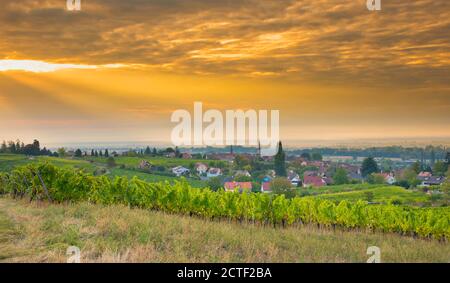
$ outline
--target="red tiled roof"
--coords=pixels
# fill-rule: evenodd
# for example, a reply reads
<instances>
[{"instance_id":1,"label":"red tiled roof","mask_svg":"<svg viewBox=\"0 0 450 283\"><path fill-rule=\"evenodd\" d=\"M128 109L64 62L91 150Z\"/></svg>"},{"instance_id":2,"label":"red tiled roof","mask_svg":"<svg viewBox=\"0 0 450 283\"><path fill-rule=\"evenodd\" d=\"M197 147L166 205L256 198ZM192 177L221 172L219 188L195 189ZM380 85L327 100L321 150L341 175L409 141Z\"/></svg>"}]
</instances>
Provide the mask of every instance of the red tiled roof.
<instances>
[{"instance_id":1,"label":"red tiled roof","mask_svg":"<svg viewBox=\"0 0 450 283\"><path fill-rule=\"evenodd\" d=\"M325 184L321 177L315 176L305 176L304 179L304 184L309 185L315 186L317 187L324 186Z\"/></svg>"},{"instance_id":2,"label":"red tiled roof","mask_svg":"<svg viewBox=\"0 0 450 283\"><path fill-rule=\"evenodd\" d=\"M229 190L233 190L237 188L244 189L252 189L252 183L250 182L226 182L224 185L225 189Z\"/></svg>"}]
</instances>

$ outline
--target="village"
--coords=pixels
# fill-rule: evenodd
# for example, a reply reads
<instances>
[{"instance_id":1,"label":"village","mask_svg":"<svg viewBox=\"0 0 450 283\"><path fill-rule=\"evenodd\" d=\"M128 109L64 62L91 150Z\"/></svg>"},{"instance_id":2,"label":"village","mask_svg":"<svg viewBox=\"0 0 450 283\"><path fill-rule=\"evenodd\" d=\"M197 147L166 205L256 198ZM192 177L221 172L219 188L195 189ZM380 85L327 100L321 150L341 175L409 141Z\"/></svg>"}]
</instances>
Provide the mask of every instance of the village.
<instances>
[{"instance_id":1,"label":"village","mask_svg":"<svg viewBox=\"0 0 450 283\"><path fill-rule=\"evenodd\" d=\"M396 185L407 188L413 187L424 188L441 185L446 179L448 160L441 160L421 164L419 160L390 167L382 166L383 159L367 157L360 162L349 162L345 160L327 160L319 154L287 155L285 165L287 173L278 175L274 167L274 157L262 156L258 153L254 154L246 153L234 153L232 147L229 153L213 153L201 155L202 161L197 160L199 156L186 152L171 151L164 156L169 159L194 160L187 166L179 165L170 168L170 172L177 177L197 178L205 182L214 189L223 188L227 191L273 193L271 185L274 179L284 179L289 182L292 188L307 188L314 189L332 185L359 184L365 183L374 184ZM142 160L139 165L140 170L151 170L152 164L148 161ZM364 168L364 162L369 163L369 168Z\"/></svg>"}]
</instances>

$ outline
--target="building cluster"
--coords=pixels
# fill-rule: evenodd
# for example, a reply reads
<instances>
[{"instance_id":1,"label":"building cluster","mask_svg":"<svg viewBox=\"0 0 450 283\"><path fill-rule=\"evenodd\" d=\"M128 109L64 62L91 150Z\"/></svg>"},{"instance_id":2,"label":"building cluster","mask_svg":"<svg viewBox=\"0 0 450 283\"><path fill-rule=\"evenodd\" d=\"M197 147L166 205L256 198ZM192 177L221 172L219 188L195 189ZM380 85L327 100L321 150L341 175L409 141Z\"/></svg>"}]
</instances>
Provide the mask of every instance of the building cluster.
<instances>
[{"instance_id":1,"label":"building cluster","mask_svg":"<svg viewBox=\"0 0 450 283\"><path fill-rule=\"evenodd\" d=\"M286 179L291 183L292 187L317 188L335 184L333 178L337 170L342 169L346 172L348 180L353 183L359 183L365 180L361 171L361 165L339 162L316 160L309 160L299 157L289 159L288 168L305 168L302 170L288 170ZM241 192L256 190L266 193L271 193L271 182L276 176L274 169L266 170L263 178L254 176L247 170L236 170L224 177L224 171L220 168L209 166L205 163L201 162L196 162L194 167L187 168L183 166L178 166L171 168L171 172L177 177L197 175L201 180L207 180L217 177L221 177L222 183L226 191L233 191L237 190ZM445 181L445 177L435 176L428 172L422 172L416 177L420 182L420 186L427 187L441 184ZM203 156L209 160L223 161L231 164L235 162L237 154L231 153L214 153ZM396 171L384 172L376 174L384 179L384 183L392 185L398 182L398 177L403 174L403 170L394 170ZM237 177L244 176L258 181L256 182L240 182L236 181ZM139 166L142 169L151 168L151 164L146 161L142 161ZM257 155L247 154L239 154L240 157L252 160ZM188 153L182 153L180 158L187 159L192 159L192 155ZM272 158L258 156L262 162ZM255 188L256 183L261 187ZM301 174L297 173L301 171Z\"/></svg>"}]
</instances>

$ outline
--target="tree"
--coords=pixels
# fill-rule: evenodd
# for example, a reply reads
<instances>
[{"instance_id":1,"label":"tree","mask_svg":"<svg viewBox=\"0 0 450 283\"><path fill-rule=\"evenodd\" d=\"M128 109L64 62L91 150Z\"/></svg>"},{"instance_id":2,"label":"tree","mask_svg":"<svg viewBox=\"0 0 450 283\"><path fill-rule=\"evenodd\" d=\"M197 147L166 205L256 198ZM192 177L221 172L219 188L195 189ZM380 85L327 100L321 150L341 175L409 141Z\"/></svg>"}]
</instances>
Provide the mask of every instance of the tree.
<instances>
[{"instance_id":1,"label":"tree","mask_svg":"<svg viewBox=\"0 0 450 283\"><path fill-rule=\"evenodd\" d=\"M252 182L252 192L255 193L260 193L261 191L261 184L258 182Z\"/></svg>"},{"instance_id":2,"label":"tree","mask_svg":"<svg viewBox=\"0 0 450 283\"><path fill-rule=\"evenodd\" d=\"M313 154L312 152L311 158L312 160L317 161L321 161L323 160L323 156L319 153L318 152L314 152Z\"/></svg>"},{"instance_id":3,"label":"tree","mask_svg":"<svg viewBox=\"0 0 450 283\"><path fill-rule=\"evenodd\" d=\"M277 177L272 180L270 186L272 190L272 192L279 195L284 194L286 198L291 198L295 197L296 193L295 189L292 188L292 184L291 183L288 179L281 177Z\"/></svg>"},{"instance_id":4,"label":"tree","mask_svg":"<svg viewBox=\"0 0 450 283\"><path fill-rule=\"evenodd\" d=\"M40 143L39 141L35 139L33 142L32 147L33 145L33 155L39 155L40 151Z\"/></svg>"},{"instance_id":5,"label":"tree","mask_svg":"<svg viewBox=\"0 0 450 283\"><path fill-rule=\"evenodd\" d=\"M436 160L436 155L434 149L432 149L430 155L430 161L432 166L435 164Z\"/></svg>"},{"instance_id":6,"label":"tree","mask_svg":"<svg viewBox=\"0 0 450 283\"><path fill-rule=\"evenodd\" d=\"M278 176L287 176L285 160L286 156L284 151L283 150L282 143L280 140L278 147L278 151L274 158L274 168L277 175Z\"/></svg>"},{"instance_id":7,"label":"tree","mask_svg":"<svg viewBox=\"0 0 450 283\"><path fill-rule=\"evenodd\" d=\"M105 152L104 156L108 158L109 156L109 152L107 148L105 151Z\"/></svg>"},{"instance_id":8,"label":"tree","mask_svg":"<svg viewBox=\"0 0 450 283\"><path fill-rule=\"evenodd\" d=\"M12 141L8 141L8 152L12 153L16 153L16 146L14 142ZM30 152L30 154L33 154L33 152Z\"/></svg>"},{"instance_id":9,"label":"tree","mask_svg":"<svg viewBox=\"0 0 450 283\"><path fill-rule=\"evenodd\" d=\"M367 178L368 183L373 184L383 184L385 183L385 179L383 175L375 173L371 173Z\"/></svg>"},{"instance_id":10,"label":"tree","mask_svg":"<svg viewBox=\"0 0 450 283\"><path fill-rule=\"evenodd\" d=\"M245 166L250 165L251 161L246 157L241 155L236 155L234 160L234 164L237 169L243 169Z\"/></svg>"},{"instance_id":11,"label":"tree","mask_svg":"<svg viewBox=\"0 0 450 283\"><path fill-rule=\"evenodd\" d=\"M23 148L22 147L19 139L18 141L17 139L16 144L16 152L18 153L22 153Z\"/></svg>"},{"instance_id":12,"label":"tree","mask_svg":"<svg viewBox=\"0 0 450 283\"><path fill-rule=\"evenodd\" d=\"M333 176L333 178L334 184L339 185L346 184L350 183L347 172L346 170L342 168L338 168Z\"/></svg>"},{"instance_id":13,"label":"tree","mask_svg":"<svg viewBox=\"0 0 450 283\"><path fill-rule=\"evenodd\" d=\"M157 154L157 149L155 148L154 147L152 153L155 157Z\"/></svg>"},{"instance_id":14,"label":"tree","mask_svg":"<svg viewBox=\"0 0 450 283\"><path fill-rule=\"evenodd\" d=\"M417 178L417 174L415 170L412 168L407 168L403 173L400 181L406 181L409 185L410 186L414 187L421 183L420 182Z\"/></svg>"},{"instance_id":15,"label":"tree","mask_svg":"<svg viewBox=\"0 0 450 283\"><path fill-rule=\"evenodd\" d=\"M372 174L373 173L378 173L379 171L378 165L377 164L373 157L369 157L365 159L364 158L362 165L361 172L364 178Z\"/></svg>"},{"instance_id":16,"label":"tree","mask_svg":"<svg viewBox=\"0 0 450 283\"><path fill-rule=\"evenodd\" d=\"M91 152L91 156L95 156L95 152L92 148Z\"/></svg>"},{"instance_id":17,"label":"tree","mask_svg":"<svg viewBox=\"0 0 450 283\"><path fill-rule=\"evenodd\" d=\"M113 157L109 157L107 160L107 166L111 168L116 166L116 163L114 158Z\"/></svg>"},{"instance_id":18,"label":"tree","mask_svg":"<svg viewBox=\"0 0 450 283\"><path fill-rule=\"evenodd\" d=\"M415 174L419 174L421 172L422 168L422 167L419 161L416 161L415 163L411 165L411 169L417 173Z\"/></svg>"},{"instance_id":19,"label":"tree","mask_svg":"<svg viewBox=\"0 0 450 283\"><path fill-rule=\"evenodd\" d=\"M433 175L440 176L445 176L445 175L447 171L447 166L444 162L440 161L436 161L434 165L432 170L433 174Z\"/></svg>"},{"instance_id":20,"label":"tree","mask_svg":"<svg viewBox=\"0 0 450 283\"><path fill-rule=\"evenodd\" d=\"M79 149L78 148L75 152L75 157L81 158L82 156L82 151Z\"/></svg>"},{"instance_id":21,"label":"tree","mask_svg":"<svg viewBox=\"0 0 450 283\"><path fill-rule=\"evenodd\" d=\"M301 154L301 158L302 158L306 160L311 160L311 156L310 153L305 152Z\"/></svg>"},{"instance_id":22,"label":"tree","mask_svg":"<svg viewBox=\"0 0 450 283\"><path fill-rule=\"evenodd\" d=\"M59 148L58 148L57 152L59 157L64 157L66 154L66 149L63 147Z\"/></svg>"},{"instance_id":23,"label":"tree","mask_svg":"<svg viewBox=\"0 0 450 283\"><path fill-rule=\"evenodd\" d=\"M149 146L147 146L144 153L146 155L150 155L151 154L151 150Z\"/></svg>"},{"instance_id":24,"label":"tree","mask_svg":"<svg viewBox=\"0 0 450 283\"><path fill-rule=\"evenodd\" d=\"M100 157L103 157L103 153L101 149L99 152Z\"/></svg>"},{"instance_id":25,"label":"tree","mask_svg":"<svg viewBox=\"0 0 450 283\"><path fill-rule=\"evenodd\" d=\"M207 183L208 186L211 190L216 191L223 187L221 179L218 177L212 177L214 178L210 178Z\"/></svg>"},{"instance_id":26,"label":"tree","mask_svg":"<svg viewBox=\"0 0 450 283\"><path fill-rule=\"evenodd\" d=\"M99 155L97 150L95 150L94 155L96 157L100 156Z\"/></svg>"},{"instance_id":27,"label":"tree","mask_svg":"<svg viewBox=\"0 0 450 283\"><path fill-rule=\"evenodd\" d=\"M7 146L5 141L3 141L1 145L0 152L5 153L7 152Z\"/></svg>"}]
</instances>

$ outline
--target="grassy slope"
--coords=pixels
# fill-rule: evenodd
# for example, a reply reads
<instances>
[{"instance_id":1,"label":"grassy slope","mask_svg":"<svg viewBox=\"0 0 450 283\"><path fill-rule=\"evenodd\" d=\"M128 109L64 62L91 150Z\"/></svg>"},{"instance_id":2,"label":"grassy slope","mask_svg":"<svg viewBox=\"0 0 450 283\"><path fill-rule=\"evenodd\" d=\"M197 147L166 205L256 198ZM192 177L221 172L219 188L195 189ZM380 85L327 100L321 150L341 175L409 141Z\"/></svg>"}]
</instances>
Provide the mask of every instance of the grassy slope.
<instances>
[{"instance_id":1,"label":"grassy slope","mask_svg":"<svg viewBox=\"0 0 450 283\"><path fill-rule=\"evenodd\" d=\"M87 172L94 172L98 168L106 168L106 158L94 158L96 163L91 163L87 160L79 159L57 158L53 157L41 156L30 159L23 155L0 154L0 171L9 171L17 167L23 166L31 163L42 162L48 162L59 167L68 168L76 168L83 169ZM155 175L156 174L149 174L133 170L117 168L109 169L111 176L125 176L129 178L136 176L148 182L157 182L166 181L173 182L180 179L175 177ZM117 164L124 164L131 167L137 167L139 163L142 159L137 157L119 157L115 159ZM204 187L206 186L205 182L198 180L188 178L187 180L193 187ZM185 164L186 160L178 159L174 160L158 158L157 161L160 165L165 159L170 164L180 161Z\"/></svg>"},{"instance_id":2,"label":"grassy slope","mask_svg":"<svg viewBox=\"0 0 450 283\"><path fill-rule=\"evenodd\" d=\"M11 262L66 262L65 251L69 245L75 245L81 248L81 257L83 262L365 262L368 257L366 253L367 247L375 245L381 248L381 258L383 262L449 262L450 244L416 239L397 235L322 229L314 227L295 227L286 229L208 221L182 216L178 216L118 206L103 207L88 204L64 205L30 204L24 201L17 201L6 198L0 198L0 261Z\"/></svg>"}]
</instances>

